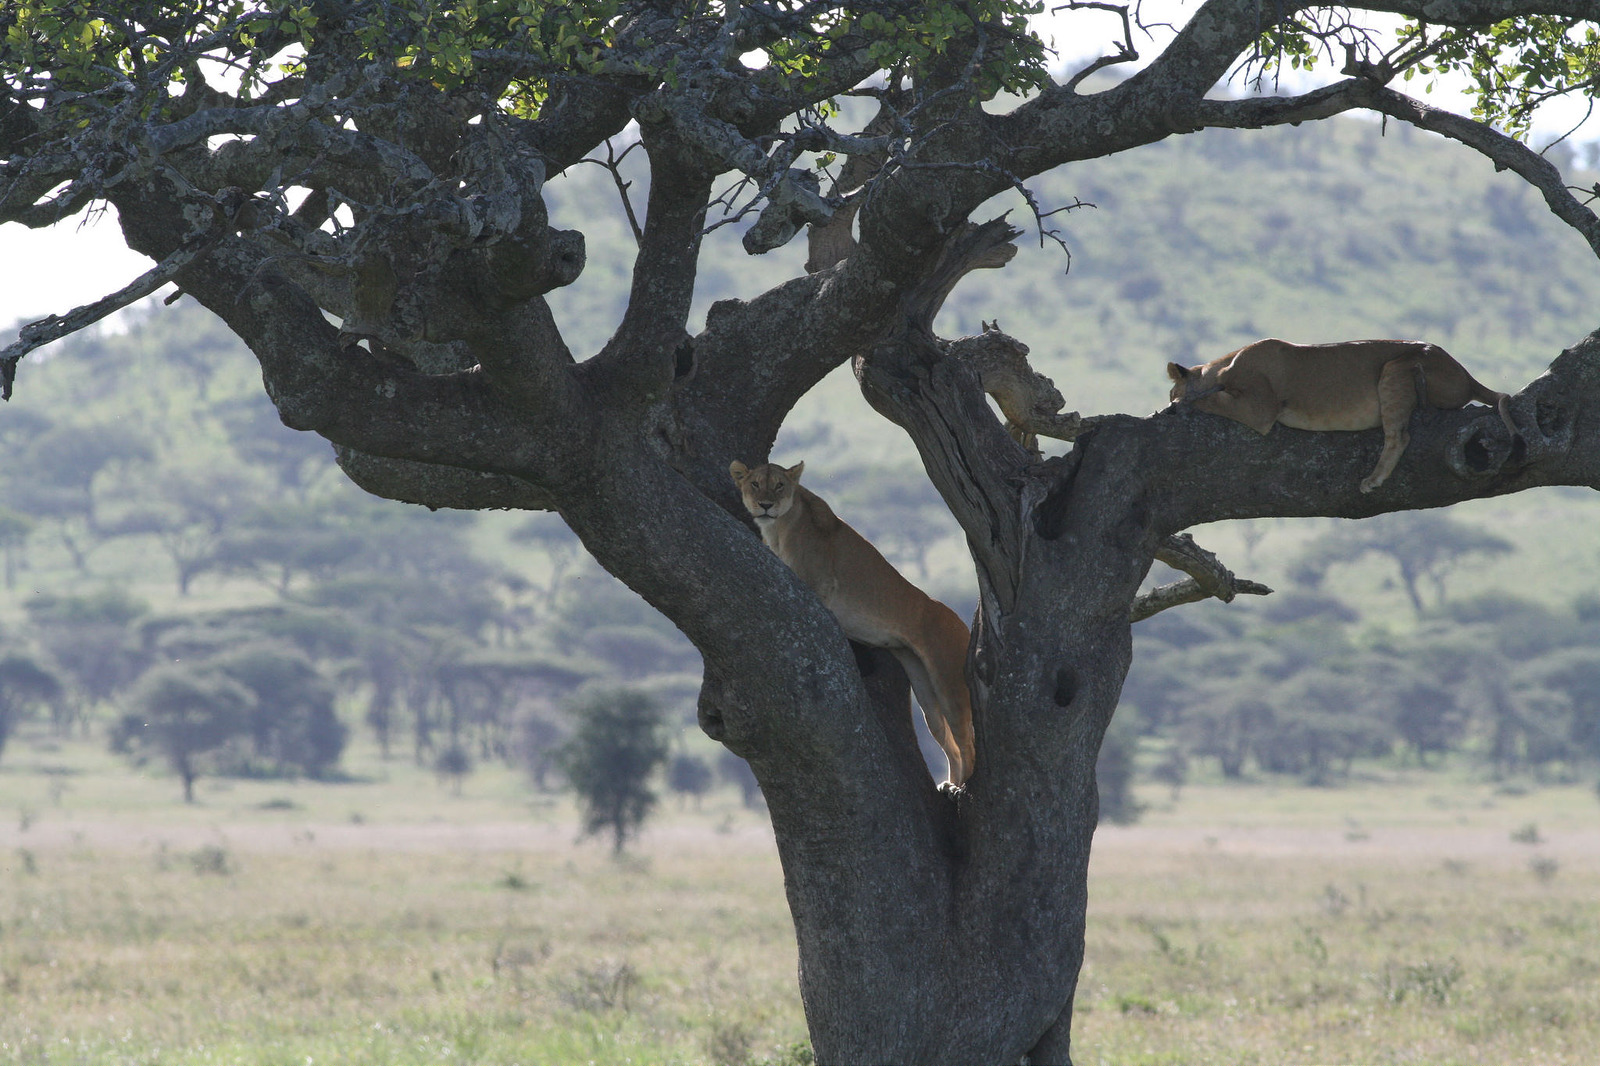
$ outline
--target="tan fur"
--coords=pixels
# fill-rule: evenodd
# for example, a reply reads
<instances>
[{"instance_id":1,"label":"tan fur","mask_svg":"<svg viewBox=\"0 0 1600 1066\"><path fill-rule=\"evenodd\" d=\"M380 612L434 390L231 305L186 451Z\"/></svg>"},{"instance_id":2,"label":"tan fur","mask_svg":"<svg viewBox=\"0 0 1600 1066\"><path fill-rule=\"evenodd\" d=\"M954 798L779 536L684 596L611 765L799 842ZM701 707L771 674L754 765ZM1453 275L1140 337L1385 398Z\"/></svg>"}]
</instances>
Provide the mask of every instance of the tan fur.
<instances>
[{"instance_id":1,"label":"tan fur","mask_svg":"<svg viewBox=\"0 0 1600 1066\"><path fill-rule=\"evenodd\" d=\"M1514 442L1520 436L1507 408L1508 396L1482 385L1441 347L1422 342L1374 340L1304 346L1277 339L1265 339L1245 346L1217 360L1190 369L1170 362L1171 400L1239 421L1265 435L1278 422L1295 429L1345 431L1384 428L1384 448L1372 473L1359 484L1361 492L1371 492L1389 477L1408 443L1410 416L1419 404L1438 409L1458 409L1473 401L1496 407Z\"/></svg>"},{"instance_id":2,"label":"tan fur","mask_svg":"<svg viewBox=\"0 0 1600 1066\"><path fill-rule=\"evenodd\" d=\"M960 787L974 770L975 753L971 705L964 670L970 637L968 628L952 610L911 584L861 535L837 517L825 501L798 483L804 463L787 469L771 463L751 469L735 460L729 470L767 545L811 588L837 619L847 636L860 643L890 650L906 670L931 733L943 749L949 764L948 784Z\"/></svg>"}]
</instances>

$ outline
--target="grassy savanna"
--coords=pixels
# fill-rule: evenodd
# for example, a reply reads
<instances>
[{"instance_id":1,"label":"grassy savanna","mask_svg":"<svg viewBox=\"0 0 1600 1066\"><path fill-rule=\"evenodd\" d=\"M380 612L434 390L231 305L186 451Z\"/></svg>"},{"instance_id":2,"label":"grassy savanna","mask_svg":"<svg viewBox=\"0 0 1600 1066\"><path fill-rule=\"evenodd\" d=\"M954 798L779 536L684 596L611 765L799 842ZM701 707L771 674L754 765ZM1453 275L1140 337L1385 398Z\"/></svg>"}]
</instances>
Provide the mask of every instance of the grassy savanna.
<instances>
[{"instance_id":1,"label":"grassy savanna","mask_svg":"<svg viewBox=\"0 0 1600 1066\"><path fill-rule=\"evenodd\" d=\"M174 780L126 768L91 743L15 743L0 772L0 1061L24 1063L640 1063L729 1064L784 1060L805 1034L794 978L795 956L776 855L764 821L723 790L695 811L667 801L630 856L616 862L603 842L575 842L576 813L565 799L531 794L513 774L485 765L459 795L421 770L352 751L350 783L202 780L197 806L177 804ZM1087 960L1079 993L1075 1053L1082 1063L1588 1063L1600 1037L1600 899L1600 812L1592 791L1574 786L1516 791L1455 775L1386 769L1345 790L1195 784L1176 802L1152 789L1141 825L1101 828L1092 871Z\"/></svg>"},{"instance_id":2,"label":"grassy savanna","mask_svg":"<svg viewBox=\"0 0 1600 1066\"><path fill-rule=\"evenodd\" d=\"M483 768L458 797L430 776L398 762L355 784L201 781L197 809L180 809L170 780L116 772L71 744L47 753L13 751L0 775L8 818L0 840L0 1061L34 1063L691 1063L738 1060L804 1036L794 989L794 949L769 832L728 793L696 814L666 818L637 853L615 862L604 844L575 845L576 814L567 803L528 795L510 774Z\"/></svg>"}]
</instances>

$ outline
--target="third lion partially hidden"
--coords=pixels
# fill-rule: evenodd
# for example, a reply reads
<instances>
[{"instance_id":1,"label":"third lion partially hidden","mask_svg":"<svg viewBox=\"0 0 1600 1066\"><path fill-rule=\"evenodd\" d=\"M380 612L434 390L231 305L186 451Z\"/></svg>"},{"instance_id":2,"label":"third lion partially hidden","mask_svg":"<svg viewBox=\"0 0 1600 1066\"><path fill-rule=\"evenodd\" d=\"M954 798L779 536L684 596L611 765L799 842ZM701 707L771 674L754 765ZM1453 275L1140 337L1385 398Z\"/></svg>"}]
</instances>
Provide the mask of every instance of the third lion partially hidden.
<instances>
[{"instance_id":1,"label":"third lion partially hidden","mask_svg":"<svg viewBox=\"0 0 1600 1066\"><path fill-rule=\"evenodd\" d=\"M1190 368L1168 363L1172 403L1191 403L1201 410L1237 420L1265 435L1277 423L1296 429L1353 431L1383 427L1385 438L1382 452L1371 474L1359 483L1361 492L1370 492L1389 478L1409 440L1409 418L1417 406L1454 410L1476 401L1496 408L1514 443L1521 438L1508 410L1508 395L1482 385L1444 349L1425 342L1377 340L1305 345L1267 338L1245 346L1214 361Z\"/></svg>"}]
</instances>

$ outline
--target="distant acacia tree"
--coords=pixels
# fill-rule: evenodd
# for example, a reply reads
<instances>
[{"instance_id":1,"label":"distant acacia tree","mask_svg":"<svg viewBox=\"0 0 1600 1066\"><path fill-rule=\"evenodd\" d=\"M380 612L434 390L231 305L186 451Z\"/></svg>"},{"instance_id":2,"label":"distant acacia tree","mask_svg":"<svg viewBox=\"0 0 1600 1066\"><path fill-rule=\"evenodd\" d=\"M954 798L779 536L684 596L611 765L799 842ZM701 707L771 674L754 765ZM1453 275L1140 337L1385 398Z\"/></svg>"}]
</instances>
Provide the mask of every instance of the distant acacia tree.
<instances>
[{"instance_id":1,"label":"distant acacia tree","mask_svg":"<svg viewBox=\"0 0 1600 1066\"><path fill-rule=\"evenodd\" d=\"M201 774L204 757L249 730L249 716L253 703L250 692L237 682L216 671L197 670L181 666L161 666L147 673L128 696L129 711L123 718L115 737L118 746L150 749L160 754L182 781L184 802L194 803L194 783Z\"/></svg>"},{"instance_id":2,"label":"distant acacia tree","mask_svg":"<svg viewBox=\"0 0 1600 1066\"><path fill-rule=\"evenodd\" d=\"M542 793L550 789L549 779L551 771L557 769L559 751L568 733L568 727L558 720L558 714L541 701L528 705L520 716L517 725L517 750L535 788Z\"/></svg>"},{"instance_id":3,"label":"distant acacia tree","mask_svg":"<svg viewBox=\"0 0 1600 1066\"><path fill-rule=\"evenodd\" d=\"M260 504L239 515L211 548L211 565L216 569L258 577L281 594L287 592L297 575L329 577L358 560L364 546L361 535L328 513L328 508L304 504L287 504L281 501L275 504Z\"/></svg>"},{"instance_id":4,"label":"distant acacia tree","mask_svg":"<svg viewBox=\"0 0 1600 1066\"><path fill-rule=\"evenodd\" d=\"M1418 672L1401 678L1394 691L1395 714L1394 723L1397 734L1415 756L1419 765L1426 765L1429 754L1443 755L1458 743L1466 727L1466 715L1452 690Z\"/></svg>"},{"instance_id":5,"label":"distant acacia tree","mask_svg":"<svg viewBox=\"0 0 1600 1066\"><path fill-rule=\"evenodd\" d=\"M1392 742L1388 694L1346 671L1322 666L1305 670L1272 689L1266 700L1278 710L1271 725L1256 742L1253 749L1262 768L1275 772L1300 774L1309 785L1327 785L1337 776L1347 776L1354 758L1387 754Z\"/></svg>"},{"instance_id":6,"label":"distant acacia tree","mask_svg":"<svg viewBox=\"0 0 1600 1066\"><path fill-rule=\"evenodd\" d=\"M252 697L246 725L255 758L265 760L272 771L280 773L291 770L317 778L336 765L343 751L348 732L334 710L335 687L323 677L310 657L295 647L275 642L260 641L220 653L205 662L206 669L217 671L246 688Z\"/></svg>"},{"instance_id":7,"label":"distant acacia tree","mask_svg":"<svg viewBox=\"0 0 1600 1066\"><path fill-rule=\"evenodd\" d=\"M1433 510L1384 514L1363 522L1342 524L1336 529L1313 540L1306 548L1296 566L1296 576L1312 585L1320 584L1333 564L1353 562L1369 554L1383 556L1395 563L1401 583L1417 615L1426 610L1420 587L1424 580L1432 586L1436 606L1445 602L1445 577L1473 555L1490 556L1510 554L1514 549L1512 542L1492 532Z\"/></svg>"},{"instance_id":8,"label":"distant acacia tree","mask_svg":"<svg viewBox=\"0 0 1600 1066\"><path fill-rule=\"evenodd\" d=\"M0 654L0 753L2 753L12 732L20 721L41 706L57 704L62 700L64 688L58 676L40 661L22 652L13 651Z\"/></svg>"},{"instance_id":9,"label":"distant acacia tree","mask_svg":"<svg viewBox=\"0 0 1600 1066\"><path fill-rule=\"evenodd\" d=\"M102 472L153 459L155 451L146 436L126 426L104 423L85 426L56 425L32 437L6 464L14 474L4 493L11 507L39 519L55 520L57 537L80 572L86 571L90 552L116 531L102 522ZM15 477L16 471L27 471L26 477Z\"/></svg>"},{"instance_id":10,"label":"distant acacia tree","mask_svg":"<svg viewBox=\"0 0 1600 1066\"><path fill-rule=\"evenodd\" d=\"M39 644L71 682L70 701L72 711L85 719L91 709L106 702L138 676L147 663L146 654L133 637L135 624L148 613L148 605L116 587L76 596L40 595L29 598L26 607Z\"/></svg>"},{"instance_id":11,"label":"distant acacia tree","mask_svg":"<svg viewBox=\"0 0 1600 1066\"><path fill-rule=\"evenodd\" d=\"M36 524L34 520L23 514L0 506L0 555L3 559L4 583L8 590L14 589L22 549Z\"/></svg>"},{"instance_id":12,"label":"distant acacia tree","mask_svg":"<svg viewBox=\"0 0 1600 1066\"><path fill-rule=\"evenodd\" d=\"M1096 774L1100 817L1102 821L1128 825L1138 820L1143 808L1132 792L1138 741L1138 734L1131 717L1124 716L1116 719L1108 730L1097 759Z\"/></svg>"},{"instance_id":13,"label":"distant acacia tree","mask_svg":"<svg viewBox=\"0 0 1600 1066\"><path fill-rule=\"evenodd\" d=\"M673 756L668 766L668 786L682 797L692 798L695 808L699 809L703 797L710 789L714 781L714 774L708 762L702 757L686 752L681 752Z\"/></svg>"},{"instance_id":14,"label":"distant acacia tree","mask_svg":"<svg viewBox=\"0 0 1600 1066\"><path fill-rule=\"evenodd\" d=\"M458 741L452 741L435 755L433 766L435 772L441 779L450 781L452 794L460 796L465 778L473 771L473 761L471 755L465 746Z\"/></svg>"},{"instance_id":15,"label":"distant acacia tree","mask_svg":"<svg viewBox=\"0 0 1600 1066\"><path fill-rule=\"evenodd\" d=\"M214 462L203 468L164 470L128 485L123 493L138 500L117 524L117 533L151 533L172 562L180 596L188 596L194 578L218 566L217 551L220 540L240 516L254 510L255 502L262 494L262 486L249 469L224 469Z\"/></svg>"},{"instance_id":16,"label":"distant acacia tree","mask_svg":"<svg viewBox=\"0 0 1600 1066\"><path fill-rule=\"evenodd\" d=\"M1185 710L1180 730L1191 750L1199 755L1217 757L1223 776L1232 779L1241 778L1248 758L1261 738L1272 728L1276 720L1276 712L1257 684L1248 679L1231 679L1199 688L1195 703Z\"/></svg>"},{"instance_id":17,"label":"distant acacia tree","mask_svg":"<svg viewBox=\"0 0 1600 1066\"><path fill-rule=\"evenodd\" d=\"M1564 734L1574 754L1592 759L1600 758L1600 650L1589 645L1561 649L1524 666L1518 671L1528 681L1563 694L1567 698L1569 713Z\"/></svg>"},{"instance_id":18,"label":"distant acacia tree","mask_svg":"<svg viewBox=\"0 0 1600 1066\"><path fill-rule=\"evenodd\" d=\"M572 735L560 751L559 763L578 797L583 817L583 832L588 835L611 832L614 852L621 853L628 839L636 835L658 800L648 780L668 757L663 715L655 700L640 690L624 688L592 688L580 695L570 708L577 723Z\"/></svg>"}]
</instances>

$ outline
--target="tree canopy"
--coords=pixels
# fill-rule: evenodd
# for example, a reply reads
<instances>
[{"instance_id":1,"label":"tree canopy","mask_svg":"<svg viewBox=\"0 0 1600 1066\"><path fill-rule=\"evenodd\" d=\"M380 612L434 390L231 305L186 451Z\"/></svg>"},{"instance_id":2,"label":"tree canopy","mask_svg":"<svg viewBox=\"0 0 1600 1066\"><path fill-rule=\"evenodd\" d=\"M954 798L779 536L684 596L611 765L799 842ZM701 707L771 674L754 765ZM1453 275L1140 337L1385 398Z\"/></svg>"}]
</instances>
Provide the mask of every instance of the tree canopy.
<instances>
[{"instance_id":1,"label":"tree canopy","mask_svg":"<svg viewBox=\"0 0 1600 1066\"><path fill-rule=\"evenodd\" d=\"M1600 336L1579 339L1511 402L1518 438L1480 409L1425 413L1394 476L1370 495L1356 490L1377 449L1374 434L1279 431L1264 437L1194 410L1081 418L1027 362L1027 344L996 329L953 341L933 335L934 315L968 271L1005 265L1021 232L1004 218L972 219L997 193L1020 192L1044 241L1053 209L1027 190L1038 174L1208 128L1256 128L1364 110L1446 136L1536 186L1551 211L1600 253L1600 221L1552 163L1521 141L1538 106L1595 85L1597 0L1380 0L1352 9L1261 0L1204 0L1174 29L1146 24L1143 4L1067 3L1061 33L1108 14L1121 35L1100 58L1060 71L1030 21L1039 5L1011 2L597 0L593 2L362 0L206 4L22 0L0 15L0 219L39 227L109 202L130 246L157 264L119 294L25 328L0 359L5 395L25 354L173 281L247 341L281 420L333 442L346 475L375 494L436 507L553 509L595 557L685 632L705 661L699 720L707 733L750 762L769 804L795 920L808 1021L819 1061L1068 1062L1072 998L1081 957L1089 841L1097 818L1094 763L1128 668L1134 620L1197 598L1257 592L1181 531L1217 519L1271 515L1363 517L1555 484L1600 485ZM904 678L883 651L849 647L832 615L753 536L726 475L729 460L761 460L798 397L848 362L873 408L906 431L971 547L981 598L968 665L978 733L978 768L962 795L938 794L917 757ZM611 169L637 246L623 319L598 351L573 353L544 297L586 279L584 235L550 225L545 182L587 160ZM719 301L696 326L690 310L706 235L737 222L744 252L761 255L806 234L807 270L751 299ZM1508 744L1533 745L1538 722L1561 719L1563 693L1503 691ZM1395 87L1465 73L1479 93L1473 115L1445 112ZM1315 727L1316 771L1361 745L1332 710ZM639 146L649 166L642 215L618 159ZM1142 596L1139 585L1158 557L1190 577ZM1278 73L1327 70L1323 85L1284 93ZM1064 457L1042 461L1039 435L1073 442ZM1218 88L1238 71L1254 92L1230 97Z\"/></svg>"}]
</instances>

